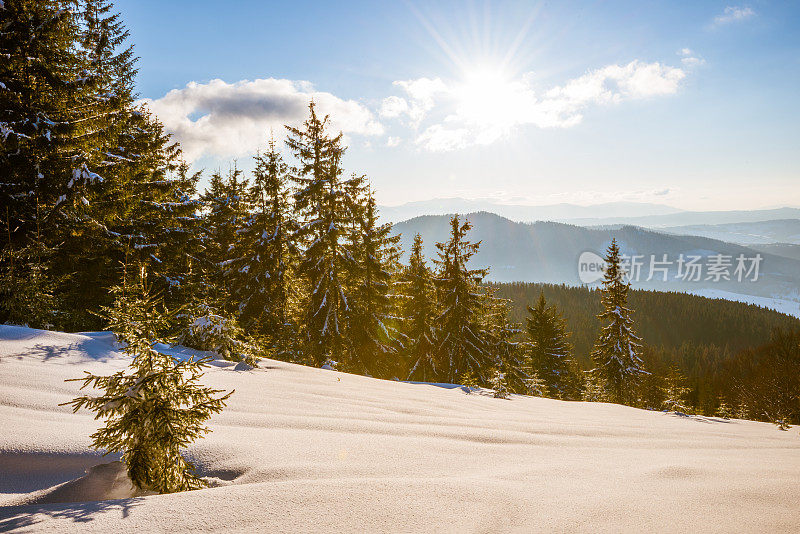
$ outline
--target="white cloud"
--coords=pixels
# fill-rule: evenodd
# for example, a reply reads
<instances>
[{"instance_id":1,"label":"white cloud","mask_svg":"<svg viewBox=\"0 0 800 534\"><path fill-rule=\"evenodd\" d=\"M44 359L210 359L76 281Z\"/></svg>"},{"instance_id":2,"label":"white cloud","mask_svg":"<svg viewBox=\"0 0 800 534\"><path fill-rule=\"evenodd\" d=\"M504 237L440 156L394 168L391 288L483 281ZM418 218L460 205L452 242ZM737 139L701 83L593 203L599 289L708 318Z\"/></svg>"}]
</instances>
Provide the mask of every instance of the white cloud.
<instances>
[{"instance_id":1,"label":"white cloud","mask_svg":"<svg viewBox=\"0 0 800 534\"><path fill-rule=\"evenodd\" d=\"M715 17L712 25L719 26L735 22L739 22L755 16L755 11L748 7L728 6L724 9L723 13Z\"/></svg>"},{"instance_id":2,"label":"white cloud","mask_svg":"<svg viewBox=\"0 0 800 534\"><path fill-rule=\"evenodd\" d=\"M448 86L439 78L431 79L423 77L415 80L401 81L395 81L394 85L401 87L407 94L410 101L405 112L408 116L412 125L416 128L424 117L426 113L434 107L436 99L448 92Z\"/></svg>"},{"instance_id":3,"label":"white cloud","mask_svg":"<svg viewBox=\"0 0 800 534\"><path fill-rule=\"evenodd\" d=\"M701 58L695 57L685 57L681 59L683 65L689 68L700 66L705 64L705 60Z\"/></svg>"},{"instance_id":4,"label":"white cloud","mask_svg":"<svg viewBox=\"0 0 800 534\"><path fill-rule=\"evenodd\" d=\"M185 88L172 90L160 99L142 99L163 123L165 127L181 144L186 158L190 161L204 155L227 157L251 154L264 145L272 127L279 138L283 136L284 124L299 124L306 116L308 103L312 97L318 105L318 112L331 115L332 130L348 134L381 135L384 129L368 108L353 100L344 100L330 93L316 91L309 82L270 78L266 79L244 80L231 84L218 79L205 83L190 82Z\"/></svg>"},{"instance_id":5,"label":"white cloud","mask_svg":"<svg viewBox=\"0 0 800 534\"><path fill-rule=\"evenodd\" d=\"M396 136L391 136L387 138L386 146L390 147L394 147L398 146L401 142L401 138Z\"/></svg>"},{"instance_id":6,"label":"white cloud","mask_svg":"<svg viewBox=\"0 0 800 534\"><path fill-rule=\"evenodd\" d=\"M687 48L682 48L677 54L684 57L681 58L681 63L688 68L692 68L700 66L705 64L705 60L694 53L691 49Z\"/></svg>"},{"instance_id":7,"label":"white cloud","mask_svg":"<svg viewBox=\"0 0 800 534\"><path fill-rule=\"evenodd\" d=\"M531 125L541 128L569 128L583 121L582 111L591 106L615 104L628 100L662 96L676 93L685 74L683 70L658 63L634 61L624 65L610 65L587 73L564 84L539 93L532 87L530 75L511 81L485 75L463 83L446 83L439 79L432 80L425 78L394 83L405 90L411 103L405 112L417 128L425 118L431 121L415 139L416 144L430 151L446 151L460 149L468 146L490 144L507 135L517 126Z\"/></svg>"},{"instance_id":8,"label":"white cloud","mask_svg":"<svg viewBox=\"0 0 800 534\"><path fill-rule=\"evenodd\" d=\"M430 126L417 137L416 143L423 146L430 151L437 152L450 151L465 148L473 143L471 141L471 132L465 128L450 128L440 124L435 124Z\"/></svg>"},{"instance_id":9,"label":"white cloud","mask_svg":"<svg viewBox=\"0 0 800 534\"><path fill-rule=\"evenodd\" d=\"M388 118L397 118L402 114L408 112L409 108L408 102L403 98L395 96L390 96L383 100L379 113L381 117Z\"/></svg>"},{"instance_id":10,"label":"white cloud","mask_svg":"<svg viewBox=\"0 0 800 534\"><path fill-rule=\"evenodd\" d=\"M664 187L659 189L641 190L620 190L614 191L582 190L556 193L535 198L535 204L547 204L565 202L581 205L594 205L599 203L625 201L632 202L651 202L656 203L667 202L673 199L680 190L675 188Z\"/></svg>"}]
</instances>

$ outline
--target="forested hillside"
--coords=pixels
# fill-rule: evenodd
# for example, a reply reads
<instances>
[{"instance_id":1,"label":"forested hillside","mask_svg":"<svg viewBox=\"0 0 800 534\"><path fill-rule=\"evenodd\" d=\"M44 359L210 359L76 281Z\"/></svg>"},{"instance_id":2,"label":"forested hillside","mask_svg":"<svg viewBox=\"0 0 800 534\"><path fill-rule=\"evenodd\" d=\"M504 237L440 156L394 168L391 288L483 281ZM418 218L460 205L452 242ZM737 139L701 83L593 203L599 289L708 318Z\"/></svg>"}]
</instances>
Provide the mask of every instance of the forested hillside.
<instances>
[{"instance_id":1,"label":"forested hillside","mask_svg":"<svg viewBox=\"0 0 800 534\"><path fill-rule=\"evenodd\" d=\"M763 344L775 328L789 329L800 327L800 320L772 310L748 304L719 299L713 299L682 293L631 289L629 305L635 312L634 317L639 332L648 345L677 349L685 345L710 345L727 349L733 352ZM576 357L588 365L588 355L595 340L594 333L599 329L600 297L598 288L521 282L491 284L497 291L496 296L511 300L510 309L512 320L522 321L526 314L526 306L533 305L542 292L550 304L555 304L564 316L571 331Z\"/></svg>"},{"instance_id":2,"label":"forested hillside","mask_svg":"<svg viewBox=\"0 0 800 534\"><path fill-rule=\"evenodd\" d=\"M798 340L787 342L783 332L800 332L800 319L753 305L680 293L637 290L630 290L629 300L638 333L642 337L644 366L650 374L644 381L641 393L641 403L656 407L663 397L664 380L675 374L688 389L684 392L685 409L710 414L719 413L721 405L741 403L739 416L775 420L782 409L766 406L763 400L773 398L772 394L764 392L765 383L787 383L785 391L790 392L797 387L798 355L784 357L781 345L796 346ZM542 295L563 314L574 348L574 357L585 370L594 365L589 356L601 325L598 315L601 311L601 295L599 290L584 287L531 283L491 284L498 297L509 299L511 320L522 322L528 314L526 310ZM777 372L783 378L767 379L759 377Z\"/></svg>"}]
</instances>

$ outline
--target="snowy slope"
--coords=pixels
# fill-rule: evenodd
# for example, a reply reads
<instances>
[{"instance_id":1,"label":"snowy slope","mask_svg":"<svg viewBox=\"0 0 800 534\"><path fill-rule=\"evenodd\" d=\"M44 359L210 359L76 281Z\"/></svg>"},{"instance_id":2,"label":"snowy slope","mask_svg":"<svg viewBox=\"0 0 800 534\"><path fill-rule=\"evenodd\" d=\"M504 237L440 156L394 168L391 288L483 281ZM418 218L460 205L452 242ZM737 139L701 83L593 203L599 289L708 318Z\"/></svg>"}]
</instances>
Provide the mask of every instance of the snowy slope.
<instances>
[{"instance_id":1,"label":"snowy slope","mask_svg":"<svg viewBox=\"0 0 800 534\"><path fill-rule=\"evenodd\" d=\"M784 433L765 423L682 417L607 404L577 403L516 396L506 401L452 387L391 382L266 360L258 370L240 373L227 366L211 368L205 378L217 388L236 389L226 410L212 420L213 432L189 451L204 476L216 477L216 488L179 494L144 496L100 502L41 504L48 500L70 500L89 493L86 480L120 481L113 464L96 468L91 476L53 490L47 488L82 476L85 469L105 461L88 450L89 437L98 424L86 413L73 414L57 404L76 395L77 385L62 380L80 376L84 369L110 373L126 364L125 358L114 352L113 338L106 334L61 334L0 325L0 530L130 532L182 531L271 532L545 531L624 532L659 531L794 532L800 530L800 439L796 428Z\"/></svg>"}]
</instances>

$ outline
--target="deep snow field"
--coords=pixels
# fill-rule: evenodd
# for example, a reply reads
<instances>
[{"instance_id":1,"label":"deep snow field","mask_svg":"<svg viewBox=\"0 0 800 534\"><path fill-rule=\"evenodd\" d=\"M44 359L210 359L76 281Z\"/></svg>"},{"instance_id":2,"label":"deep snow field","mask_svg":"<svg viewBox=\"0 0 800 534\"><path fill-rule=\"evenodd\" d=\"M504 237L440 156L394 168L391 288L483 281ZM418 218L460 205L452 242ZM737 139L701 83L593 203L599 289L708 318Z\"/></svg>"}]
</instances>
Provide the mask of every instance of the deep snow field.
<instances>
[{"instance_id":1,"label":"deep snow field","mask_svg":"<svg viewBox=\"0 0 800 534\"><path fill-rule=\"evenodd\" d=\"M225 361L209 369L204 379L216 388L236 389L225 411L210 420L213 432L190 448L187 454L216 487L172 495L130 496L124 475L114 463L86 470L115 460L91 452L89 436L100 424L87 412L75 414L57 404L75 397L79 386L63 379L81 377L84 370L109 374L127 365L109 333L67 334L0 325L0 531L122 532L205 531L236 532L495 532L518 531L648 532L703 531L732 532L800 532L800 438L796 427L784 433L771 424L650 412L611 404L571 402L520 396L501 401L485 391L468 394L460 387L385 381L269 360L253 371L237 371Z\"/></svg>"}]
</instances>

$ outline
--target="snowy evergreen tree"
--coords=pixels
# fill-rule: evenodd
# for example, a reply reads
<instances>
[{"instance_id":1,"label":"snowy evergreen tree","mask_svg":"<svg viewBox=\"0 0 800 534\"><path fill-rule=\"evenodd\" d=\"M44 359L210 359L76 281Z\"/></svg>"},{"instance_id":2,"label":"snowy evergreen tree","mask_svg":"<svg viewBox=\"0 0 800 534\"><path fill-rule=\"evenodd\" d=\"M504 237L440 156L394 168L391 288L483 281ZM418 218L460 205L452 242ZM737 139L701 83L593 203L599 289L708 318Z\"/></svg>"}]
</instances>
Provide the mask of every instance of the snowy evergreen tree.
<instances>
[{"instance_id":1,"label":"snowy evergreen tree","mask_svg":"<svg viewBox=\"0 0 800 534\"><path fill-rule=\"evenodd\" d=\"M606 391L602 379L594 372L590 371L584 373L581 394L581 400L589 402L605 402L607 399Z\"/></svg>"},{"instance_id":2,"label":"snowy evergreen tree","mask_svg":"<svg viewBox=\"0 0 800 534\"><path fill-rule=\"evenodd\" d=\"M736 407L735 412L735 417L738 419L742 419L746 420L750 418L750 409L746 402L742 400L740 400Z\"/></svg>"},{"instance_id":3,"label":"snowy evergreen tree","mask_svg":"<svg viewBox=\"0 0 800 534\"><path fill-rule=\"evenodd\" d=\"M55 310L36 310L41 303L30 292L34 283L47 294L56 289L56 247L62 234L60 210L73 198L73 187L84 185L84 178L94 179L96 175L85 169L82 152L79 104L84 94L81 77L82 61L76 52L79 18L66 2L55 0L19 0L6 3L0 13L0 201L6 230L0 234L0 278L6 282L0 290L3 294L5 313L12 313L16 322L35 324L42 322L37 315Z\"/></svg>"},{"instance_id":4,"label":"snowy evergreen tree","mask_svg":"<svg viewBox=\"0 0 800 534\"><path fill-rule=\"evenodd\" d=\"M85 167L81 155L81 130L77 122L81 117L79 106L84 95L81 58L76 54L79 18L66 2L55 0L18 0L6 4L0 12L0 137L0 205L9 208L11 234L0 237L4 248L11 243L17 251L26 246L36 232L49 236L58 219L57 211L73 198L73 188L97 176Z\"/></svg>"},{"instance_id":5,"label":"snowy evergreen tree","mask_svg":"<svg viewBox=\"0 0 800 534\"><path fill-rule=\"evenodd\" d=\"M725 419L729 419L733 416L733 412L723 396L719 396L718 401L718 405L715 414L718 417Z\"/></svg>"},{"instance_id":6,"label":"snowy evergreen tree","mask_svg":"<svg viewBox=\"0 0 800 534\"><path fill-rule=\"evenodd\" d=\"M525 381L527 395L542 397L547 396L548 389L544 380L540 378L537 371L533 370Z\"/></svg>"},{"instance_id":7,"label":"snowy evergreen tree","mask_svg":"<svg viewBox=\"0 0 800 534\"><path fill-rule=\"evenodd\" d=\"M327 132L329 117L318 118L313 101L309 106L309 117L300 128L287 127L289 132L287 144L299 163L292 176L296 186L294 205L299 227L296 236L298 243L304 248L297 270L307 287L307 295L302 305L302 320L307 357L317 366L329 359L339 360L346 345L346 317L350 310L346 288L355 266L354 259L345 247L346 228L351 220L351 200L346 191L353 180L342 177L341 159L345 150L342 144L342 133L332 137Z\"/></svg>"},{"instance_id":8,"label":"snowy evergreen tree","mask_svg":"<svg viewBox=\"0 0 800 534\"><path fill-rule=\"evenodd\" d=\"M440 329L437 347L441 379L451 383L457 383L462 374L469 372L481 383L488 383L490 370L495 366L480 323L484 296L480 291L479 285L487 273L487 269L470 269L467 264L477 251L480 243L470 243L465 236L472 227L468 220L460 224L458 216L452 216L451 221L451 231L449 240L444 243L437 243L438 259L434 260L438 268L435 280L440 304L442 310L436 321Z\"/></svg>"},{"instance_id":9,"label":"snowy evergreen tree","mask_svg":"<svg viewBox=\"0 0 800 534\"><path fill-rule=\"evenodd\" d=\"M118 287L113 290L118 300L104 310L110 326L120 341L126 343L125 353L133 358L131 366L110 376L98 376L87 372L85 378L73 379L83 382L82 388L90 387L102 390L99 396L86 395L78 397L67 403L75 411L85 408L95 412L95 419L105 419L105 425L92 434L93 446L108 453L121 453L130 479L137 488L165 493L195 489L206 486L205 482L194 474L194 466L181 455L181 450L208 431L204 424L213 414L221 412L230 393L219 396L223 392L203 386L199 382L206 360L178 360L155 349L153 344L169 341L162 334L170 328L174 315L162 307L159 297L150 292L143 275L130 287Z\"/></svg>"},{"instance_id":10,"label":"snowy evergreen tree","mask_svg":"<svg viewBox=\"0 0 800 534\"><path fill-rule=\"evenodd\" d=\"M209 306L201 303L190 313L184 315L188 322L177 338L177 343L194 349L213 352L225 359L231 361L244 361L252 366L257 366L258 350L245 340L245 334L234 317L221 315Z\"/></svg>"},{"instance_id":11,"label":"snowy evergreen tree","mask_svg":"<svg viewBox=\"0 0 800 534\"><path fill-rule=\"evenodd\" d=\"M554 306L548 306L543 293L541 293L536 305L533 307L527 306L528 315L525 328L529 345L527 357L530 368L535 369L546 385L546 396L563 399L576 399L579 392L580 384L575 372L571 354L572 348L568 340L569 335L566 331L566 322Z\"/></svg>"},{"instance_id":12,"label":"snowy evergreen tree","mask_svg":"<svg viewBox=\"0 0 800 534\"><path fill-rule=\"evenodd\" d=\"M663 379L662 394L664 399L662 403L662 408L667 411L686 413L690 413L690 409L686 406L685 396L691 391L686 385L686 378L675 365L671 365Z\"/></svg>"},{"instance_id":13,"label":"snowy evergreen tree","mask_svg":"<svg viewBox=\"0 0 800 534\"><path fill-rule=\"evenodd\" d=\"M389 378L400 374L400 368L397 356L397 320L395 299L391 293L391 281L400 235L391 235L392 225L388 223L379 224L375 198L370 190L359 222L360 236L351 248L355 263L353 277L352 294L348 318L349 359L348 368L370 376Z\"/></svg>"},{"instance_id":14,"label":"snowy evergreen tree","mask_svg":"<svg viewBox=\"0 0 800 534\"><path fill-rule=\"evenodd\" d=\"M2 248L24 249L38 233L40 243L51 252L46 272L60 297L58 314L59 328L80 330L99 327L92 312L108 302L108 288L119 283L118 265L127 254L151 264L152 279L163 286L169 283L159 267L171 249L163 225L182 208L170 174L176 167L179 150L147 111L134 105L133 83L136 71L132 47L124 45L129 34L108 0L57 1L53 0L7 2L0 14L0 56L8 59L0 63L0 156L0 204L8 207L11 231L0 237ZM6 272L7 264L1 263L0 272Z\"/></svg>"},{"instance_id":15,"label":"snowy evergreen tree","mask_svg":"<svg viewBox=\"0 0 800 534\"><path fill-rule=\"evenodd\" d=\"M407 362L408 374L407 379L425 382L439 380L440 374L436 358L437 336L437 329L435 321L437 316L437 305L433 274L427 265L423 253L423 243L421 235L416 233L410 254L409 265L404 268L399 286L402 297L399 304L402 310L403 320L402 324L403 360Z\"/></svg>"},{"instance_id":16,"label":"snowy evergreen tree","mask_svg":"<svg viewBox=\"0 0 800 534\"><path fill-rule=\"evenodd\" d=\"M0 272L0 323L16 324L42 329L51 329L57 320L57 301L55 293L55 282L48 272L53 251L47 248L41 241L37 240L30 243L20 250L15 250L11 245L0 251L0 260L8 267Z\"/></svg>"},{"instance_id":17,"label":"snowy evergreen tree","mask_svg":"<svg viewBox=\"0 0 800 534\"><path fill-rule=\"evenodd\" d=\"M235 251L239 244L244 226L249 217L249 202L248 183L241 170L234 165L224 177L219 171L212 175L208 186L201 199L205 208L205 212L202 223L201 240L203 264L199 267L203 272L205 292L200 301L228 314L239 314L238 304L233 297L236 274L231 265L235 259Z\"/></svg>"},{"instance_id":18,"label":"snowy evergreen tree","mask_svg":"<svg viewBox=\"0 0 800 534\"><path fill-rule=\"evenodd\" d=\"M481 386L481 384L478 377L470 371L465 372L467 373L463 373L459 379L458 383L466 388L466 393L471 394L474 389L479 389Z\"/></svg>"},{"instance_id":19,"label":"snowy evergreen tree","mask_svg":"<svg viewBox=\"0 0 800 534\"><path fill-rule=\"evenodd\" d=\"M634 333L631 311L627 306L629 284L624 281L625 273L621 266L620 249L613 239L605 259L606 266L602 287L602 302L603 310L597 317L604 323L591 355L595 365L595 371L604 383L610 401L618 403L633 403L635 399L635 386L638 378L644 371L640 355L641 349L640 338Z\"/></svg>"},{"instance_id":20,"label":"snowy evergreen tree","mask_svg":"<svg viewBox=\"0 0 800 534\"><path fill-rule=\"evenodd\" d=\"M521 392L526 390L525 380L529 375L526 370L523 346L517 339L522 330L521 324L512 322L509 318L510 312L508 300L495 297L495 286L485 286L483 296L483 308L481 313L482 329L482 336L486 342L490 356L503 374L506 386L512 391Z\"/></svg>"},{"instance_id":21,"label":"snowy evergreen tree","mask_svg":"<svg viewBox=\"0 0 800 534\"><path fill-rule=\"evenodd\" d=\"M506 382L505 374L499 369L495 369L490 380L490 385L493 390L493 395L495 398L508 399L510 394Z\"/></svg>"},{"instance_id":22,"label":"snowy evergreen tree","mask_svg":"<svg viewBox=\"0 0 800 534\"><path fill-rule=\"evenodd\" d=\"M241 323L248 329L266 336L276 355L284 359L291 359L290 353L296 333L291 314L296 295L292 288L298 250L294 241L294 235L297 229L289 198L289 169L276 147L275 141L271 138L267 152L257 155L250 194L253 209L238 232L240 237L234 249L235 259L229 264L234 278L232 300L238 304Z\"/></svg>"}]
</instances>

